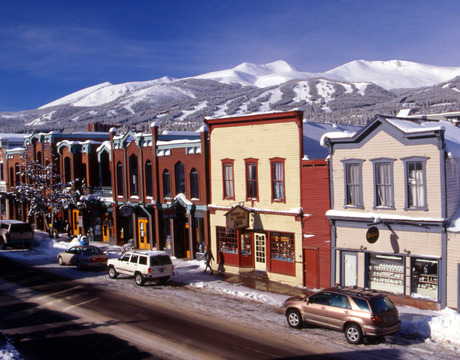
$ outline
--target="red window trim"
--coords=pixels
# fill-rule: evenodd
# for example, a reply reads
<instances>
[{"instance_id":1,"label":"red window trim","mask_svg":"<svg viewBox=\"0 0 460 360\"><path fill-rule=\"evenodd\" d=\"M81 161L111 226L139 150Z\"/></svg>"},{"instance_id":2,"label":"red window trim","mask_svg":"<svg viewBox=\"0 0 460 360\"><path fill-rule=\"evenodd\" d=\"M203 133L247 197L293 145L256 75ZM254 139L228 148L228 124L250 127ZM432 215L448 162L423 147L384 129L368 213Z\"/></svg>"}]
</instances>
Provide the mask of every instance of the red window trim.
<instances>
[{"instance_id":1,"label":"red window trim","mask_svg":"<svg viewBox=\"0 0 460 360\"><path fill-rule=\"evenodd\" d=\"M222 166L222 184L223 196L223 200L235 200L235 188L234 167L234 160L232 159L223 159L221 160ZM232 167L232 190L233 196L227 196L226 191L226 184L225 171L226 165L231 165Z\"/></svg>"},{"instance_id":2,"label":"red window trim","mask_svg":"<svg viewBox=\"0 0 460 360\"><path fill-rule=\"evenodd\" d=\"M285 159L283 158L271 158L270 161L271 183L272 202L275 203L286 203L286 196L285 175ZM283 198L276 198L275 195L275 187L274 170L273 168L275 163L282 163L283 165L282 183L283 191Z\"/></svg>"},{"instance_id":3,"label":"red window trim","mask_svg":"<svg viewBox=\"0 0 460 360\"><path fill-rule=\"evenodd\" d=\"M259 201L259 183L258 178L259 180L258 173L258 159L252 158L247 158L249 159L245 159L245 163L246 183L246 200L251 201ZM249 196L249 190L250 188L249 183L250 179L249 181L248 165L249 165L253 163L256 167L256 177L255 181L256 187L256 192L257 196L253 197Z\"/></svg>"}]
</instances>

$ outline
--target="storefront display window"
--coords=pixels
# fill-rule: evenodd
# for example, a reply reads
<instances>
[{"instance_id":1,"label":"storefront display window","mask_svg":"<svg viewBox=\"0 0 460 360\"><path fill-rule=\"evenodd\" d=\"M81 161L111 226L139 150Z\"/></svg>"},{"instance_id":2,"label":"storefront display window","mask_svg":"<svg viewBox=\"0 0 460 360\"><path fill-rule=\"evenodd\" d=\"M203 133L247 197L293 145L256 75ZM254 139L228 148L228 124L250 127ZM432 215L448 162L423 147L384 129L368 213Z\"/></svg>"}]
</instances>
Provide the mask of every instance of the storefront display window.
<instances>
[{"instance_id":1,"label":"storefront display window","mask_svg":"<svg viewBox=\"0 0 460 360\"><path fill-rule=\"evenodd\" d=\"M411 266L412 270L412 294L416 294L425 297L431 298L435 300L437 299L438 281L438 264L437 260L427 259L423 259L413 258Z\"/></svg>"},{"instance_id":2,"label":"storefront display window","mask_svg":"<svg viewBox=\"0 0 460 360\"><path fill-rule=\"evenodd\" d=\"M226 229L226 227L216 227L218 249L223 253L238 254L238 247L237 230Z\"/></svg>"},{"instance_id":3,"label":"storefront display window","mask_svg":"<svg viewBox=\"0 0 460 360\"><path fill-rule=\"evenodd\" d=\"M289 233L283 233L271 232L270 235L270 241L271 259L289 262L294 262L295 260L294 235Z\"/></svg>"},{"instance_id":4,"label":"storefront display window","mask_svg":"<svg viewBox=\"0 0 460 360\"><path fill-rule=\"evenodd\" d=\"M252 254L251 247L251 237L249 232L243 232L242 230L241 235L241 254L244 255L248 256Z\"/></svg>"},{"instance_id":5,"label":"storefront display window","mask_svg":"<svg viewBox=\"0 0 460 360\"><path fill-rule=\"evenodd\" d=\"M372 254L368 254L368 287L371 289L396 293L404 294L404 266L403 257L399 256Z\"/></svg>"}]
</instances>

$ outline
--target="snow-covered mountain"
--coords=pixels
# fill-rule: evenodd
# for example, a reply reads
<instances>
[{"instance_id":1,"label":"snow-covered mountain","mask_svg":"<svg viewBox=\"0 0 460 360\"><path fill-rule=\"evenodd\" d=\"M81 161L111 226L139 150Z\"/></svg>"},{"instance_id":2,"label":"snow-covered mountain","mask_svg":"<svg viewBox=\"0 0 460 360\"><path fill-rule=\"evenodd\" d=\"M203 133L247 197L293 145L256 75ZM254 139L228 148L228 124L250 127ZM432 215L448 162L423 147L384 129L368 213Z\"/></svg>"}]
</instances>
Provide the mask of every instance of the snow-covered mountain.
<instances>
[{"instance_id":1,"label":"snow-covered mountain","mask_svg":"<svg viewBox=\"0 0 460 360\"><path fill-rule=\"evenodd\" d=\"M180 81L188 79L200 79L213 80L225 84L238 84L244 86L254 86L258 88L263 88L280 85L291 80L303 80L315 78L323 78L348 82L362 82L373 83L387 90L406 88L414 88L433 85L450 80L460 75L460 67L443 67L426 65L405 61L394 60L388 61L368 61L360 60L351 62L323 73L313 73L300 71L283 60L279 60L271 63L259 65L248 63L244 63L230 69L212 72L184 79L176 79L165 77L156 80L141 82L132 82L115 85L107 82L84 89L40 107L40 109L57 105L70 104L83 107L98 106L109 103L126 95L134 98L136 91L142 97L150 97L158 98L166 90L164 85L176 81ZM176 96L181 98L183 93L169 91L165 94L168 98Z\"/></svg>"},{"instance_id":2,"label":"snow-covered mountain","mask_svg":"<svg viewBox=\"0 0 460 360\"><path fill-rule=\"evenodd\" d=\"M275 110L289 110L295 107L303 107L307 118L314 121L363 124L376 114L394 115L402 108L414 108L426 113L459 110L460 96L460 67L441 67L396 60L386 61L353 61L323 73L303 72L282 60L262 65L244 63L233 68L181 79L166 77L155 80L114 84L107 82L81 90L33 110L10 113L0 113L0 131L11 131L25 125L32 130L54 130L73 131L85 129L88 123L92 121L142 127L153 121L159 122L160 126L167 129L190 130L199 128L205 116L215 117Z\"/></svg>"}]
</instances>

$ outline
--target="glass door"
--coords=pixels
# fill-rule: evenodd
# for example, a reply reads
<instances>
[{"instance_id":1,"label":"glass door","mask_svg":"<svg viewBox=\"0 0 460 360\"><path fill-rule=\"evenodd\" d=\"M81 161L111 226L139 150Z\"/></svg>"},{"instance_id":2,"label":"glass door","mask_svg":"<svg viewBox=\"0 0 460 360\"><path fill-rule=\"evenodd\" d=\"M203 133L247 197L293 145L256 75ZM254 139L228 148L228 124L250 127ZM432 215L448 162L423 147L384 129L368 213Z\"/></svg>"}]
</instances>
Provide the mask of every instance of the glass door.
<instances>
[{"instance_id":1,"label":"glass door","mask_svg":"<svg viewBox=\"0 0 460 360\"><path fill-rule=\"evenodd\" d=\"M254 234L255 248L255 270L262 271L266 271L266 234L256 233Z\"/></svg>"}]
</instances>

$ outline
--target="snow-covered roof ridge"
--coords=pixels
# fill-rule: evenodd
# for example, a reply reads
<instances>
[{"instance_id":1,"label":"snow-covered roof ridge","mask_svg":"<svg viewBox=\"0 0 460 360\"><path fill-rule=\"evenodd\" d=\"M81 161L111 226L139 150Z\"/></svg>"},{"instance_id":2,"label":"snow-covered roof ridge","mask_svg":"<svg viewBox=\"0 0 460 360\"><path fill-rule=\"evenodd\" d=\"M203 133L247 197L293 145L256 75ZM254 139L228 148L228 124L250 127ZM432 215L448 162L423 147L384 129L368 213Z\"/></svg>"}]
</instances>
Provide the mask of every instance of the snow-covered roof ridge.
<instances>
[{"instance_id":1,"label":"snow-covered roof ridge","mask_svg":"<svg viewBox=\"0 0 460 360\"><path fill-rule=\"evenodd\" d=\"M375 222L379 222L375 220L386 221L401 221L422 222L426 222L433 223L431 222L441 223L447 220L445 218L429 217L418 217L402 215L387 213L363 212L359 212L343 210L328 210L325 215L329 217L340 218L352 218Z\"/></svg>"}]
</instances>

